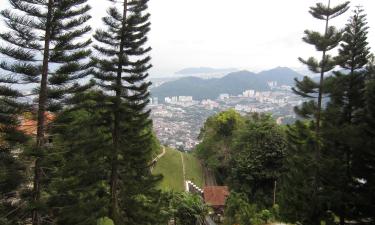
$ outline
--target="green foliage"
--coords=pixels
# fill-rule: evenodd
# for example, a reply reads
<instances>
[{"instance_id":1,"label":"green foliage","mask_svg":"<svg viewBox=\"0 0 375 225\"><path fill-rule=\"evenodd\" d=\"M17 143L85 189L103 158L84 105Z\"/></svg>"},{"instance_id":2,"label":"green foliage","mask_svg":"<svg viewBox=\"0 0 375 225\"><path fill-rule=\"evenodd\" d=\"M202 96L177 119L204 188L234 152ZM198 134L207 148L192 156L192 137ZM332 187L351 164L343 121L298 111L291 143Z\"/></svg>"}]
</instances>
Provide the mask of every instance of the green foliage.
<instances>
[{"instance_id":1,"label":"green foliage","mask_svg":"<svg viewBox=\"0 0 375 225\"><path fill-rule=\"evenodd\" d=\"M374 219L370 212L374 210L374 184L369 180L373 180L373 171L370 165L374 163L373 151L374 129L374 119L372 115L373 95L373 65L367 40L368 30L366 16L361 8L357 6L347 24L342 37L342 43L339 50L339 56L334 59L341 68L341 72L334 72L334 75L324 80L324 93L329 94L330 98L327 102L325 109L321 110L321 123L298 122L288 130L288 149L286 162L287 170L282 179L281 204L281 215L287 220L293 222L299 222L303 224L320 224L322 220L327 224L333 224L337 222L344 224L348 221L360 221L367 220L373 223ZM309 91L313 87L318 87L312 83L305 82L305 84L297 83L297 88L305 94L311 94L314 98L314 93ZM314 118L314 103L309 102L303 105L300 111Z\"/></svg>"},{"instance_id":2,"label":"green foliage","mask_svg":"<svg viewBox=\"0 0 375 225\"><path fill-rule=\"evenodd\" d=\"M110 219L106 217L106 218L99 219L97 225L114 225L112 221L111 219L110 221Z\"/></svg>"},{"instance_id":3,"label":"green foliage","mask_svg":"<svg viewBox=\"0 0 375 225\"><path fill-rule=\"evenodd\" d=\"M17 192L21 190L21 185L25 180L25 166L23 162L15 155L11 148L1 145L0 146L0 224L8 225L19 224L19 222L23 222L18 218L24 213L25 207L21 207L24 203L23 201L12 204L13 199L19 196Z\"/></svg>"},{"instance_id":4,"label":"green foliage","mask_svg":"<svg viewBox=\"0 0 375 225\"><path fill-rule=\"evenodd\" d=\"M145 79L149 76L148 70L152 67L150 63L151 57L147 55L151 49L147 44L150 27L148 8L148 0L131 1L125 0L115 2L108 10L108 15L102 19L106 28L97 30L94 37L97 42L94 47L98 54L93 59L94 69L93 73L99 86L106 94L107 106L111 113L113 119L112 128L112 144L109 161L111 166L110 185L110 202L108 216L117 225L125 223L130 224L147 224L155 222L158 218L154 215L158 213L157 203L160 193L155 187L160 177L154 176L150 173L150 163L152 159L155 143L152 132L152 122L149 117L150 112L146 107L149 101L148 99L150 95L148 89L151 83Z\"/></svg>"},{"instance_id":5,"label":"green foliage","mask_svg":"<svg viewBox=\"0 0 375 225\"><path fill-rule=\"evenodd\" d=\"M190 194L185 192L177 194L174 194L171 203L173 214L173 218L177 225L201 225L205 224L205 217L208 215L209 209L207 205L205 205L201 197L197 195Z\"/></svg>"},{"instance_id":6,"label":"green foliage","mask_svg":"<svg viewBox=\"0 0 375 225\"><path fill-rule=\"evenodd\" d=\"M366 79L366 83L364 95L365 99L365 104L363 121L363 125L360 130L360 146L357 146L356 150L357 152L353 158L353 168L355 168L353 173L355 177L361 179L361 185L358 191L359 195L356 202L360 212L364 217L368 217L373 221L375 221L375 217L373 213L375 209L375 201L374 203L375 195L375 174L373 165L375 164L374 148L375 142L375 69L375 61L372 57L367 68Z\"/></svg>"},{"instance_id":7,"label":"green foliage","mask_svg":"<svg viewBox=\"0 0 375 225\"><path fill-rule=\"evenodd\" d=\"M341 15L349 9L349 1L332 7L329 0L327 5L318 2L315 6L310 8L310 14L315 18L324 21L326 25L325 30L323 34L315 31L305 31L305 37L302 39L307 43L314 46L316 50L322 53L322 58L318 60L312 57L307 60L300 58L300 61L306 65L311 71L320 75L320 82L315 82L310 78L306 77L301 81L296 80L296 86L292 91L308 100L302 106L296 107L295 112L302 117L315 121L313 122L298 122L288 130L288 143L286 165L287 171L284 175L282 181L281 208L282 213L287 220L293 222L297 221L306 224L318 224L326 217L328 210L333 207L329 204L337 204L337 202L329 202L328 199L337 197L334 190L330 190L325 185L329 182L338 182L335 184L340 185L335 176L327 179L324 174L335 174L333 167L324 167L328 165L342 165L337 160L342 154L335 154L331 151L326 151L325 138L331 139L333 144L336 138L344 138L332 133L328 134L325 129L327 121L330 122L339 118L338 114L340 110L331 110L332 118L328 119L324 118L327 111L323 109L324 98L327 93L332 94L330 99L334 101L342 98L339 97L345 90L341 84L346 82L338 81L331 77L325 79L325 74L333 69L338 65L346 66L354 62L344 62L349 58L353 59L346 54L354 51L348 49L354 46L349 33L352 29L349 24L346 29L346 34L332 26L329 25L332 19ZM332 57L328 53L339 45L342 40L347 41L342 46L342 50L340 50L340 57ZM335 157L326 158L330 154ZM335 144L332 145L336 148Z\"/></svg>"},{"instance_id":8,"label":"green foliage","mask_svg":"<svg viewBox=\"0 0 375 225\"><path fill-rule=\"evenodd\" d=\"M248 198L259 206L266 208L272 206L273 202L274 185L279 178L283 169L283 161L285 153L285 149L286 145L283 131L279 127L270 115L265 115L253 114L245 118L245 124L237 132L234 138L233 145L233 151L230 162L230 174L228 179L230 187L235 191L247 194Z\"/></svg>"},{"instance_id":9,"label":"green foliage","mask_svg":"<svg viewBox=\"0 0 375 225\"><path fill-rule=\"evenodd\" d=\"M249 200L247 199L246 195L237 193L236 192L232 192L227 200L226 204L225 213L225 219L224 224L227 225L237 224L244 225L261 225L266 224L277 221L278 217L278 206L276 205L269 209L265 209L259 210L257 204L250 204Z\"/></svg>"},{"instance_id":10,"label":"green foliage","mask_svg":"<svg viewBox=\"0 0 375 225\"><path fill-rule=\"evenodd\" d=\"M1 32L0 37L4 45L0 48L0 54L7 56L13 61L2 61L0 64L1 69L8 72L10 75L1 79L1 83L26 85L27 84L36 84L37 88L33 92L33 96L38 96L41 89L41 80L43 69L47 69L48 78L46 76L47 88L47 110L52 111L62 108L62 100L68 98L69 94L81 91L83 87L76 82L90 73L90 64L86 63L91 51L87 48L91 43L90 39L82 40L82 36L88 33L92 29L85 23L92 17L87 14L91 8L86 4L88 0L57 1L50 5L48 1L31 1L9 0L13 9L6 9L1 12L8 29ZM47 61L43 62L39 59L44 57L41 53L47 54ZM20 92L20 96L24 95Z\"/></svg>"},{"instance_id":11,"label":"green foliage","mask_svg":"<svg viewBox=\"0 0 375 225\"><path fill-rule=\"evenodd\" d=\"M316 125L320 127L320 115L323 95L326 91L324 85L324 74L335 68L338 63L332 56L328 55L328 52L332 50L338 46L342 38L342 31L337 29L333 26L329 26L329 22L334 18L346 12L349 8L349 2L345 2L334 7L320 3L318 3L314 6L310 8L310 13L315 19L323 20L326 24L325 32L322 34L316 31L306 30L303 39L306 43L314 46L318 52L322 52L322 58L319 60L313 57L306 59L299 58L300 61L308 67L311 72L320 74L320 81L316 82L307 76L302 80L296 80L296 87L292 90L297 94L309 100L300 107L295 108L296 113L304 118L315 119L317 120Z\"/></svg>"},{"instance_id":12,"label":"green foliage","mask_svg":"<svg viewBox=\"0 0 375 225\"><path fill-rule=\"evenodd\" d=\"M313 128L313 122L302 122L298 121L294 125L289 127L287 131L287 148L285 162L286 171L281 178L281 188L280 199L279 199L281 215L284 220L295 223L295 222L299 222L303 224L318 224L324 215L324 211L322 209L322 200L316 188L316 173L319 163L315 159L315 145L316 139Z\"/></svg>"},{"instance_id":13,"label":"green foliage","mask_svg":"<svg viewBox=\"0 0 375 225\"><path fill-rule=\"evenodd\" d=\"M52 150L55 157L50 159L50 163L54 168L51 174L55 178L50 184L48 193L50 197L48 203L57 224L95 224L100 218L104 218L109 214L110 206L111 156L113 145L112 133L113 115L112 110L105 106L110 102L105 94L101 92L91 92L78 95L73 98L75 107L65 111L56 118L54 132L55 141ZM125 156L125 152L120 152L119 157L122 163L121 172L122 178L127 179L122 188L129 192L125 196L119 195L120 204L128 204L133 207L127 213L127 218L134 223L140 216L145 222L153 221L153 224L159 224L160 218L153 216L160 213L162 201L159 192L152 186L158 181L158 177L151 176L148 167L151 162L151 154L152 139L145 143L147 152L140 152L141 156ZM147 127L145 132L149 133L151 128Z\"/></svg>"},{"instance_id":14,"label":"green foliage","mask_svg":"<svg viewBox=\"0 0 375 225\"><path fill-rule=\"evenodd\" d=\"M21 154L22 154L21 148L29 139L23 132L18 129L20 123L19 119L23 111L27 109L28 105L24 104L19 101L19 98L22 94L16 90L2 83L2 78L0 78L0 219L0 224L17 224L21 222L18 218L24 213L25 207L23 207L25 201L20 201L12 204L12 200L19 197L22 186L26 179L25 173L26 169L26 164Z\"/></svg>"},{"instance_id":15,"label":"green foliage","mask_svg":"<svg viewBox=\"0 0 375 225\"><path fill-rule=\"evenodd\" d=\"M362 150L367 148L361 144L367 142L363 130L364 126L365 88L366 66L368 63L370 53L367 40L368 26L367 28L366 16L361 8L356 8L346 26L342 45L339 51L340 68L347 70L349 73L336 72L334 76L329 81L331 84L329 89L331 98L324 113L322 132L324 147L324 161L322 161L322 176L325 182L326 201L329 205L329 209L335 214L339 216L341 220L352 220L360 218L362 214L358 208L357 200L359 190L362 185L358 179L357 166L362 163L359 155Z\"/></svg>"},{"instance_id":16,"label":"green foliage","mask_svg":"<svg viewBox=\"0 0 375 225\"><path fill-rule=\"evenodd\" d=\"M221 113L219 113L215 118L215 125L216 127L214 128L217 132L216 136L221 137L225 137L223 138L231 137L241 124L241 119L240 115L234 110L232 109L225 112Z\"/></svg>"},{"instance_id":17,"label":"green foliage","mask_svg":"<svg viewBox=\"0 0 375 225\"><path fill-rule=\"evenodd\" d=\"M276 124L275 120L269 115L257 114L251 114L246 116L242 116L233 110L229 110L218 114L208 118L200 135L202 142L197 146L196 153L199 158L210 168L214 169L219 181L224 182L237 192L245 193L250 200L262 207L272 207L275 183L279 178L283 169L283 161L286 145L284 132L282 128Z\"/></svg>"},{"instance_id":18,"label":"green foliage","mask_svg":"<svg viewBox=\"0 0 375 225\"><path fill-rule=\"evenodd\" d=\"M96 102L103 97L102 93L92 93L85 94L86 101L81 103L82 106L72 111L66 111L56 118L54 132L54 159L50 159L55 168L55 172L52 174L55 178L51 183L49 187L50 195L49 206L55 213L56 220L57 224L95 224L98 219L104 217L108 211L108 184L110 167L108 163L109 157L109 149L111 149L111 132L110 128L111 120L111 114L106 110L99 107Z\"/></svg>"},{"instance_id":19,"label":"green foliage","mask_svg":"<svg viewBox=\"0 0 375 225\"><path fill-rule=\"evenodd\" d=\"M199 137L202 141L196 148L196 154L204 163L207 167L216 171L217 176L222 183L227 177L228 169L228 165L231 153L231 145L233 138L233 134L242 126L244 118L238 113L232 109L231 110L225 111L213 116L208 118L203 127L200 133Z\"/></svg>"},{"instance_id":20,"label":"green foliage","mask_svg":"<svg viewBox=\"0 0 375 225\"><path fill-rule=\"evenodd\" d=\"M90 9L86 0L39 1L35 0L26 1L16 0L9 0L12 9L1 10L1 14L7 27L0 34L1 45L0 54L8 59L0 62L0 68L5 74L0 77L0 90L2 96L13 97L13 106L20 104L18 100L29 101L31 97L37 104L38 115L36 145L28 156L34 167L33 186L32 196L23 195L23 200L29 200L27 205L30 210L22 217L26 220L31 219L31 224L40 224L42 220L49 220L47 211L44 215L40 214L46 207L41 200L46 187L45 182L51 179L43 176L44 172L40 165L47 166L45 161L48 154L46 150L46 136L45 119L46 111L57 111L62 109L71 95L86 89L89 85L81 85L78 81L89 74L91 65L86 62L91 52L87 47L91 44L91 40L85 40L81 37L92 29L85 24L91 17L87 13ZM35 87L30 94L26 95L21 89L29 89ZM7 87L18 84L19 91Z\"/></svg>"}]
</instances>

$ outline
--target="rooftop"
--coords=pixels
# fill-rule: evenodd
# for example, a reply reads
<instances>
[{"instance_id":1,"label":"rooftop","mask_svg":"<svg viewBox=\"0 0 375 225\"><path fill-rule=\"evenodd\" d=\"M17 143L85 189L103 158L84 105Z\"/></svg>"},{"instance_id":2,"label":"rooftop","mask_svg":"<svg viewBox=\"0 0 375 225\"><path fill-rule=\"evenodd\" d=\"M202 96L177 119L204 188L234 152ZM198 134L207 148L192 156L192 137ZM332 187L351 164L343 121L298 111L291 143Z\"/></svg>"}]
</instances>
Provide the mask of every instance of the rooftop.
<instances>
[{"instance_id":1,"label":"rooftop","mask_svg":"<svg viewBox=\"0 0 375 225\"><path fill-rule=\"evenodd\" d=\"M224 206L227 198L229 195L229 190L227 186L208 186L203 189L203 191L204 201L208 204L212 206Z\"/></svg>"}]
</instances>

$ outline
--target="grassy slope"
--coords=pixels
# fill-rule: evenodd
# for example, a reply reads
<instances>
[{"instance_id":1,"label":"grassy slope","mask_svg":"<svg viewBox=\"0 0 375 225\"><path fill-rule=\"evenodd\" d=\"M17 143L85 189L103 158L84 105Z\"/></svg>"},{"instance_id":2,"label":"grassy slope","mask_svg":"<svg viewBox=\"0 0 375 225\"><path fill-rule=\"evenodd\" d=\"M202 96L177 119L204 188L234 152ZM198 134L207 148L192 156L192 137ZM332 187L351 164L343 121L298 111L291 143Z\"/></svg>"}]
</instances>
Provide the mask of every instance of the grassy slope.
<instances>
[{"instance_id":1,"label":"grassy slope","mask_svg":"<svg viewBox=\"0 0 375 225\"><path fill-rule=\"evenodd\" d=\"M153 172L155 174L163 174L164 178L160 185L163 190L184 191L182 169L180 152L176 150L172 149L166 148L166 153L159 161ZM203 172L201 165L197 159L191 154L183 153L184 160L186 172L186 179L193 181L197 185L202 188L204 183ZM98 225L113 225L112 221L107 218L98 221ZM157 153L160 154L161 150Z\"/></svg>"},{"instance_id":2,"label":"grassy slope","mask_svg":"<svg viewBox=\"0 0 375 225\"><path fill-rule=\"evenodd\" d=\"M178 191L182 191L184 190L183 183L183 179L181 161L180 153L177 151L172 149L166 148L166 152L164 156L159 160L154 170L153 171L154 174L162 174L164 177L160 185L161 189L167 191L171 190Z\"/></svg>"},{"instance_id":3,"label":"grassy slope","mask_svg":"<svg viewBox=\"0 0 375 225\"><path fill-rule=\"evenodd\" d=\"M200 163L194 155L190 154L184 153L184 158L186 174L186 179L191 181L198 186L198 187L203 188L204 182L203 171L202 167Z\"/></svg>"},{"instance_id":4,"label":"grassy slope","mask_svg":"<svg viewBox=\"0 0 375 225\"><path fill-rule=\"evenodd\" d=\"M161 189L167 191L184 191L183 175L182 168L182 164L181 159L180 152L174 149L166 148L166 153L158 162L153 172L155 174L162 174L164 177L160 185ZM203 187L204 181L202 169L200 164L198 160L191 154L183 153L186 173L186 179L192 181L200 187Z\"/></svg>"}]
</instances>

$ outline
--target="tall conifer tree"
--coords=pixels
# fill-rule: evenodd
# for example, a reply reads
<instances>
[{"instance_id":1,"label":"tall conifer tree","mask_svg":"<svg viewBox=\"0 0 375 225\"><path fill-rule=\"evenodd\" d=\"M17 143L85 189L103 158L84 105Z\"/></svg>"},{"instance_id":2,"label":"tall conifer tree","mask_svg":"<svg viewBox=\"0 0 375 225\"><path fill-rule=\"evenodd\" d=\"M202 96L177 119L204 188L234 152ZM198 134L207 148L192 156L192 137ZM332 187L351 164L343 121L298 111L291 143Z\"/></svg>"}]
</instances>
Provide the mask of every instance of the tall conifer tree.
<instances>
[{"instance_id":1,"label":"tall conifer tree","mask_svg":"<svg viewBox=\"0 0 375 225\"><path fill-rule=\"evenodd\" d=\"M91 53L85 48L91 43L90 39L82 42L77 39L91 30L85 24L91 17L86 14L90 9L85 0L30 0L26 1L18 0L9 0L13 10L3 10L1 13L9 30L0 34L2 42L0 49L1 54L13 60L0 62L0 68L10 74L8 80L1 80L6 83L24 84L32 84L35 88L31 95L36 96L37 108L37 125L36 146L30 155L34 162L34 169L32 199L32 225L39 225L44 219L41 214L41 194L43 190L42 183L42 165L47 153L45 146L46 138L45 116L47 111L55 111L62 108L62 102L72 93L82 90L77 80L86 76L91 65L83 62Z\"/></svg>"},{"instance_id":2,"label":"tall conifer tree","mask_svg":"<svg viewBox=\"0 0 375 225\"><path fill-rule=\"evenodd\" d=\"M358 199L360 214L364 218L370 219L371 223L374 223L375 219L374 210L375 212L375 168L374 170L375 160L374 150L375 142L375 58L373 54L372 56L366 70L365 102L363 127L361 135L363 136L362 142L360 146L358 146L358 152L357 157L353 159L353 167L355 167L354 175L359 178L362 184L359 191L360 195Z\"/></svg>"},{"instance_id":3,"label":"tall conifer tree","mask_svg":"<svg viewBox=\"0 0 375 225\"><path fill-rule=\"evenodd\" d=\"M54 164L55 168L54 179L50 184L49 193L51 197L48 202L48 206L53 213L54 220L58 225L72 224L89 225L96 224L98 220L102 219L108 215L108 208L110 196L108 191L109 187L108 182L110 175L110 168L109 159L112 141L111 128L113 122L111 112L108 108L103 107L106 103L106 96L100 92L93 91L76 95L72 100L74 107L59 114L55 121L55 127L51 130L54 137L53 153L55 153Z\"/></svg>"},{"instance_id":4,"label":"tall conifer tree","mask_svg":"<svg viewBox=\"0 0 375 225\"><path fill-rule=\"evenodd\" d=\"M330 26L330 21L346 12L349 8L349 2L332 7L330 0L328 0L328 4L318 3L315 6L310 8L310 14L315 18L325 22L324 34L314 31L306 30L303 40L307 43L313 45L317 51L322 53L322 58L319 60L312 57L306 60L299 58L302 63L308 66L309 70L320 75L320 79L318 83L306 76L302 81L296 80L296 87L292 90L298 95L309 100L295 110L298 115L312 121L307 125L298 122L295 127L290 127L288 136L289 140L289 152L287 162L288 167L283 184L283 199L282 203L286 208L288 204L294 204L295 208L290 208L284 212L293 222L302 221L306 224L320 224L321 220L325 217L327 208L323 199L323 193L320 168L322 163L321 150L321 132L323 100L324 96L328 91L326 88L325 75L336 67L338 63L335 58L329 55L329 51L333 50L338 46L342 39L342 31L337 30L334 26ZM310 159L307 164L305 159ZM300 214L296 211L304 211ZM299 182L300 178L304 180Z\"/></svg>"},{"instance_id":5,"label":"tall conifer tree","mask_svg":"<svg viewBox=\"0 0 375 225\"><path fill-rule=\"evenodd\" d=\"M317 194L314 183L315 183L315 159L314 148L315 150L315 138L313 126L313 121L305 122L298 121L293 125L289 126L287 130L287 148L288 150L286 159L284 163L287 170L283 175L281 179L280 209L283 219L289 222L294 223L298 222L309 225L318 225L323 218L325 213L322 204L321 198Z\"/></svg>"},{"instance_id":6,"label":"tall conifer tree","mask_svg":"<svg viewBox=\"0 0 375 225\"><path fill-rule=\"evenodd\" d=\"M149 112L146 108L148 102L150 82L146 81L148 75L147 71L151 68L150 57L146 54L152 49L146 46L148 33L150 29L149 15L146 11L148 0L123 0L118 8L115 6L108 9L108 17L102 18L107 28L103 30L98 30L94 36L98 43L94 47L103 57L93 59L96 63L96 70L95 74L100 86L108 93L108 98L111 103L110 109L113 113L110 186L111 198L109 209L109 216L116 225L125 223L130 224L142 224L151 222L154 217L149 215L155 212L150 203L152 196L157 194L154 188L157 179L151 175L148 166L151 159L151 140Z\"/></svg>"},{"instance_id":7,"label":"tall conifer tree","mask_svg":"<svg viewBox=\"0 0 375 225\"><path fill-rule=\"evenodd\" d=\"M325 111L323 116L325 121L322 127L322 133L324 145L324 164L326 191L330 193L326 196L331 203L332 209L340 218L340 224L345 224L345 220L350 219L357 219L358 213L357 201L358 193L358 187L362 185L355 174L356 164L352 160L357 157L360 151L359 147L363 141L363 135L361 134L363 129L362 122L364 117L365 97L364 93L365 89L366 67L369 62L370 50L367 40L368 29L365 15L359 6L353 13L346 26L342 44L339 50L338 62L343 71L341 72L335 72L335 76L331 77L327 81L330 96L330 100Z\"/></svg>"},{"instance_id":8,"label":"tall conifer tree","mask_svg":"<svg viewBox=\"0 0 375 225\"><path fill-rule=\"evenodd\" d=\"M317 138L319 139L321 122L321 115L323 99L323 96L326 91L324 88L324 84L325 74L336 67L337 63L328 53L339 45L342 38L342 32L337 30L334 26L329 26L330 21L346 12L349 8L349 1L332 8L330 0L328 0L328 5L324 5L323 3L317 3L316 6L310 8L310 14L317 19L325 22L325 29L323 34L315 31L306 30L303 40L307 43L314 46L316 50L322 53L322 58L318 60L312 57L306 60L301 58L298 59L304 64L307 65L310 71L320 75L320 81L317 83L307 76L301 81L296 80L296 87L293 89L295 93L305 98L312 99L302 105L302 107L296 109L297 114L306 118L310 118L315 119L315 130ZM317 148L316 153L318 159L320 156L319 143L317 143Z\"/></svg>"}]
</instances>

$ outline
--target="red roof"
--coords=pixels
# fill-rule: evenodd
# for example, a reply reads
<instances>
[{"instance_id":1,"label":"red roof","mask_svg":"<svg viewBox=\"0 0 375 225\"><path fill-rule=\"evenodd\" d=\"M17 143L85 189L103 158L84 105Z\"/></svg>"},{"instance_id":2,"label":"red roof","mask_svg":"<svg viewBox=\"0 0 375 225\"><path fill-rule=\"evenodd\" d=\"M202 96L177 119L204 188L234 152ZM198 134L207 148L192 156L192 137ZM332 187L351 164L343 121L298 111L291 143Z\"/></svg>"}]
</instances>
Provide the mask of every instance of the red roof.
<instances>
[{"instance_id":1,"label":"red roof","mask_svg":"<svg viewBox=\"0 0 375 225\"><path fill-rule=\"evenodd\" d=\"M36 119L30 118L29 118L25 116L21 118L21 123L18 129L28 135L35 136L37 133L37 123ZM45 125L47 125L55 119L55 115L51 113L47 112L45 114Z\"/></svg>"},{"instance_id":2,"label":"red roof","mask_svg":"<svg viewBox=\"0 0 375 225\"><path fill-rule=\"evenodd\" d=\"M224 206L227 198L229 195L229 190L227 186L208 186L203 189L204 200L205 202L206 203L212 206Z\"/></svg>"}]
</instances>

